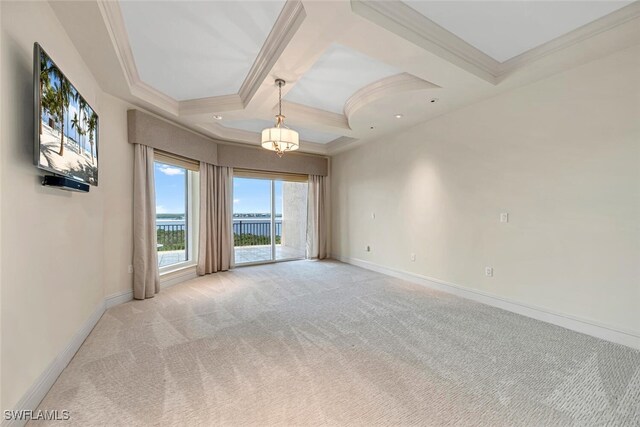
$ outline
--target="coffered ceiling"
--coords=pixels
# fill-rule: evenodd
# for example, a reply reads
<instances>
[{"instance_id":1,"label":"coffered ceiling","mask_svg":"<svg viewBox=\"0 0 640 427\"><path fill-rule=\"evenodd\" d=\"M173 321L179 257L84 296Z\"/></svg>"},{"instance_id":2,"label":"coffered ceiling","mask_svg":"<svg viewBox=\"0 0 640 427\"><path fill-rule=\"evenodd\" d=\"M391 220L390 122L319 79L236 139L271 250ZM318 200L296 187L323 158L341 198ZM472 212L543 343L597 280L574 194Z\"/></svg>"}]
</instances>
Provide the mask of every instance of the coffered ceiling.
<instances>
[{"instance_id":1,"label":"coffered ceiling","mask_svg":"<svg viewBox=\"0 0 640 427\"><path fill-rule=\"evenodd\" d=\"M202 134L239 143L259 145L261 128L272 125L278 102L276 77L288 81L283 90L283 107L287 125L301 132L301 151L330 154L362 144L505 91L551 75L640 42L640 3L624 1L390 1L335 0L331 1L128 1L54 1L51 5L72 40L105 91Z\"/></svg>"},{"instance_id":2,"label":"coffered ceiling","mask_svg":"<svg viewBox=\"0 0 640 427\"><path fill-rule=\"evenodd\" d=\"M285 100L340 114L343 113L345 104L349 97L365 86L387 77L401 73L402 71L392 66L383 63L359 52L341 45L331 44L323 53L313 65L296 83L288 93Z\"/></svg>"},{"instance_id":3,"label":"coffered ceiling","mask_svg":"<svg viewBox=\"0 0 640 427\"><path fill-rule=\"evenodd\" d=\"M503 62L527 51L550 41L627 5L631 1L454 1L412 1L405 1L414 10L454 34L499 62Z\"/></svg>"},{"instance_id":4,"label":"coffered ceiling","mask_svg":"<svg viewBox=\"0 0 640 427\"><path fill-rule=\"evenodd\" d=\"M134 1L120 1L120 8L129 42L140 79L159 91L179 101L238 93L241 86L283 7L285 1L249 1L245 2L165 1L152 2Z\"/></svg>"}]
</instances>

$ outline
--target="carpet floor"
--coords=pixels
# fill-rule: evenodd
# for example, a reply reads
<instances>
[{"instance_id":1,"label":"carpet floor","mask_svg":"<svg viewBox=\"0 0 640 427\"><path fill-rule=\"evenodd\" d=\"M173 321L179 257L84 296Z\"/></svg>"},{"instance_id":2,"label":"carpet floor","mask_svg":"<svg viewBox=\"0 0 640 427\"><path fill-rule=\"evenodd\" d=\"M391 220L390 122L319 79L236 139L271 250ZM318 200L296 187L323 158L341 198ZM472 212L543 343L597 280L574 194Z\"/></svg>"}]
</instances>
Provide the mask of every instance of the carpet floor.
<instances>
[{"instance_id":1,"label":"carpet floor","mask_svg":"<svg viewBox=\"0 0 640 427\"><path fill-rule=\"evenodd\" d=\"M484 426L553 425L605 425L640 426L640 352L632 349L342 263L301 261L241 268L196 279L164 290L152 300L128 302L107 311L38 408L70 411L71 419L60 425L94 426L253 425L480 425Z\"/></svg>"}]
</instances>

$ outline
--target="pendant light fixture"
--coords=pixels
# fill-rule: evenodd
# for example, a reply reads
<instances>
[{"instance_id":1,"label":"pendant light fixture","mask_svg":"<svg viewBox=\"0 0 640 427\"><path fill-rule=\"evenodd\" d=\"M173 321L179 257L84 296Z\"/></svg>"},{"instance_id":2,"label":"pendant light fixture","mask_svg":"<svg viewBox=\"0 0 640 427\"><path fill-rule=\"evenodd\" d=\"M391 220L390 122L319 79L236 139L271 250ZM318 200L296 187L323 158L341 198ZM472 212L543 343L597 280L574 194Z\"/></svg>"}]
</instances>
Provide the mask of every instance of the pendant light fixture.
<instances>
[{"instance_id":1,"label":"pendant light fixture","mask_svg":"<svg viewBox=\"0 0 640 427\"><path fill-rule=\"evenodd\" d=\"M284 121L285 117L282 113L282 109L281 88L287 83L281 79L276 79L275 83L277 84L279 93L278 114L274 117L276 117L275 127L264 129L262 133L261 143L263 148L273 151L281 158L285 152L299 149L299 136L297 132L285 126Z\"/></svg>"}]
</instances>

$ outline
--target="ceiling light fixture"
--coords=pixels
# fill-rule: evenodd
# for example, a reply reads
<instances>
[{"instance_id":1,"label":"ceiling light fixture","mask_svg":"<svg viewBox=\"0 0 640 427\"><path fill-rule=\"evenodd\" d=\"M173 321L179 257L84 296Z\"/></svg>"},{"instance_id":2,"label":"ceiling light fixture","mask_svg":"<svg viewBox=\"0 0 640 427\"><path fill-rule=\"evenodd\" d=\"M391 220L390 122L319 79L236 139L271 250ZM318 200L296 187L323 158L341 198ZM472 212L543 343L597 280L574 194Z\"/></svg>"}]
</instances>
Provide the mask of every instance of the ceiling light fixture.
<instances>
[{"instance_id":1,"label":"ceiling light fixture","mask_svg":"<svg viewBox=\"0 0 640 427\"><path fill-rule=\"evenodd\" d=\"M395 118L399 119L403 117L403 115L401 114L397 114L396 113Z\"/></svg>"},{"instance_id":2,"label":"ceiling light fixture","mask_svg":"<svg viewBox=\"0 0 640 427\"><path fill-rule=\"evenodd\" d=\"M261 143L263 148L276 152L279 157L283 156L285 152L299 149L299 133L285 126L284 121L285 117L282 113L282 109L281 88L287 83L281 79L276 79L276 83L278 86L279 99L278 108L278 114L274 117L276 117L275 127L264 129L262 132Z\"/></svg>"},{"instance_id":3,"label":"ceiling light fixture","mask_svg":"<svg viewBox=\"0 0 640 427\"><path fill-rule=\"evenodd\" d=\"M216 120L222 120L223 117L220 115L213 115L213 118Z\"/></svg>"}]
</instances>

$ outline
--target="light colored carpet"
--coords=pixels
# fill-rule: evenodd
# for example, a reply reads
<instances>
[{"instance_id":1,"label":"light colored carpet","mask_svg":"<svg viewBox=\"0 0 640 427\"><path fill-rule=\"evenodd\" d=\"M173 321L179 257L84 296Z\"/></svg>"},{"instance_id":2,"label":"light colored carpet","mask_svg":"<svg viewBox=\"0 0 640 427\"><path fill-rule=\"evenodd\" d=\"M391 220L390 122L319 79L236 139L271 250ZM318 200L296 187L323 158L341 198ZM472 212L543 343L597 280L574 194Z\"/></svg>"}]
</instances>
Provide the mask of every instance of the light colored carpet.
<instances>
[{"instance_id":1,"label":"light colored carpet","mask_svg":"<svg viewBox=\"0 0 640 427\"><path fill-rule=\"evenodd\" d=\"M202 425L564 425L640 425L640 352L521 316L337 262L294 262L242 268L204 277L167 289L152 300L130 302L107 311L38 409L69 409L72 421L63 424L83 426Z\"/></svg>"}]
</instances>

